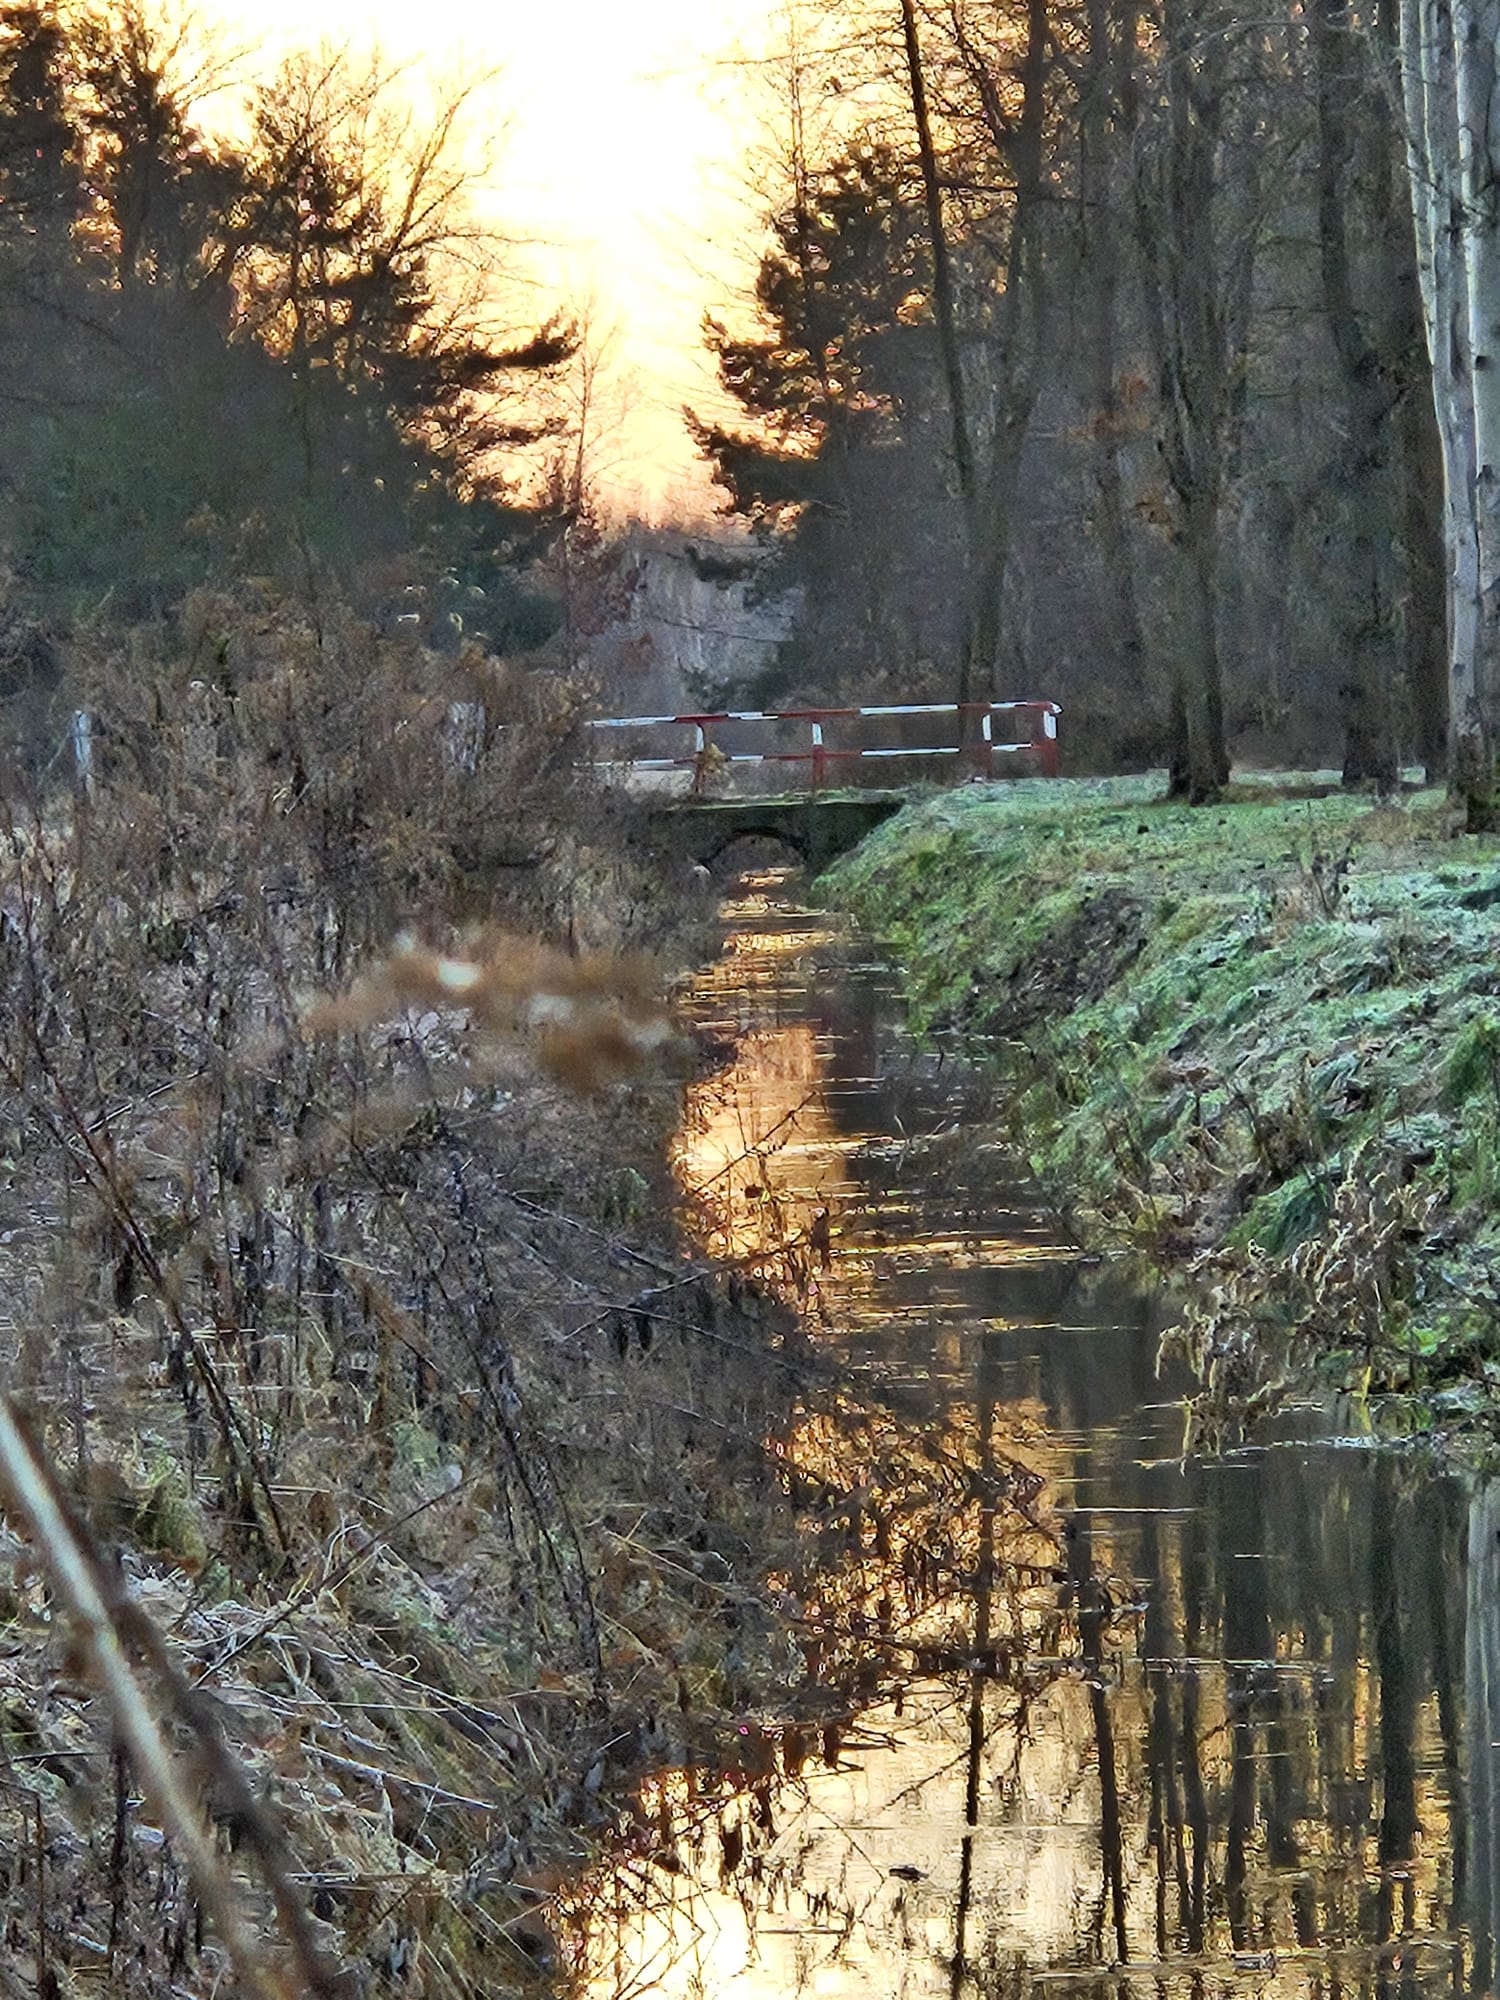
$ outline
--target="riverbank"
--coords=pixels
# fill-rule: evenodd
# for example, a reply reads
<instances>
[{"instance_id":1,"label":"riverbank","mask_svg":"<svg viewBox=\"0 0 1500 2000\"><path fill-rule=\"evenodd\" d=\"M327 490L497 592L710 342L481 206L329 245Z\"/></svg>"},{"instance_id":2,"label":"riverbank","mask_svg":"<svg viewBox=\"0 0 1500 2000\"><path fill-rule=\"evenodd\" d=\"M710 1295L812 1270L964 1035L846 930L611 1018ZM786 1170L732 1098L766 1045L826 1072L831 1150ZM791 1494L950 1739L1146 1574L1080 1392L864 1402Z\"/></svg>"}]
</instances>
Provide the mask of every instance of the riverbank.
<instances>
[{"instance_id":1,"label":"riverbank","mask_svg":"<svg viewBox=\"0 0 1500 2000\"><path fill-rule=\"evenodd\" d=\"M1222 805L1200 810L1162 801L1159 778L970 787L913 805L822 879L821 893L878 935L901 966L914 1025L983 1052L1000 1080L1004 1122L1049 1198L1084 1242L1131 1249L1193 1277L1180 1337L1218 1422L1250 1418L1314 1372L1343 1386L1414 1397L1418 1420L1448 1423L1492 1413L1500 1368L1496 1294L1500 1157L1500 842L1453 835L1443 795L1424 791L1384 805L1300 778L1235 785Z\"/></svg>"},{"instance_id":2,"label":"riverbank","mask_svg":"<svg viewBox=\"0 0 1500 2000\"><path fill-rule=\"evenodd\" d=\"M0 847L0 1382L40 1467L6 1441L0 1545L0 1753L9 1780L0 1851L38 1855L0 1883L1 1993L61 1990L104 1971L112 1995L221 1992L232 1954L245 1993L403 1987L463 1996L519 1987L552 1958L555 1894L617 1830L644 1768L718 1749L745 1709L778 1698L799 1658L776 1605L796 1526L768 1440L786 1429L794 1388L777 1360L786 1322L755 1280L714 1271L683 1242L666 1155L691 1057L662 1003L663 968L642 957L693 920L633 858L618 808L573 773L568 706L547 676L492 678L497 728L455 756L439 725L465 686L412 644L260 599L248 607L213 602L89 698L99 752L88 788L39 794L8 772L9 837ZM172 1798L204 1799L214 1833L208 1849ZM133 1735L116 1729L127 1666ZM91 1611L77 1578L107 1579Z\"/></svg>"}]
</instances>

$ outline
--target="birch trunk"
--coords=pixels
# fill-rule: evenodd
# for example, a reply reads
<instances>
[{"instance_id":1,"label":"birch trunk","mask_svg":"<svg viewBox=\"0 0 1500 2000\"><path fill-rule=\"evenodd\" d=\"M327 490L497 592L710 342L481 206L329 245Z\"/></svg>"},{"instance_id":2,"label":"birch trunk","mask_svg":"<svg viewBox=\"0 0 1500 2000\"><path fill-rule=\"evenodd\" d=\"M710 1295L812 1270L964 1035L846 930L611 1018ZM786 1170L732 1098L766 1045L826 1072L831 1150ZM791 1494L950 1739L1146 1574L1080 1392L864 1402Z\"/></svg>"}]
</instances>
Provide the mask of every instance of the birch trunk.
<instances>
[{"instance_id":1,"label":"birch trunk","mask_svg":"<svg viewBox=\"0 0 1500 2000\"><path fill-rule=\"evenodd\" d=\"M1462 274L1466 308L1472 409L1473 643L1468 684L1462 704L1455 686L1455 771L1464 793L1471 830L1495 825L1495 695L1500 683L1500 185L1500 105L1496 101L1497 43L1500 39L1500 0L1451 0L1459 146L1459 188L1463 211Z\"/></svg>"},{"instance_id":2,"label":"birch trunk","mask_svg":"<svg viewBox=\"0 0 1500 2000\"><path fill-rule=\"evenodd\" d=\"M1441 452L1430 399L1420 384L1413 384L1398 409L1403 482L1402 551L1408 593L1403 619L1404 675L1413 721L1414 750L1430 785L1447 779L1449 700L1446 603L1446 550L1443 532Z\"/></svg>"},{"instance_id":3,"label":"birch trunk","mask_svg":"<svg viewBox=\"0 0 1500 2000\"><path fill-rule=\"evenodd\" d=\"M1493 791L1489 699L1496 677L1483 658L1475 397L1470 348L1476 319L1469 308L1469 273L1485 261L1471 256L1463 187L1465 154L1473 176L1492 117L1486 105L1480 131L1461 141L1456 32L1474 21L1472 6L1460 16L1445 0L1401 0L1402 80L1417 262L1443 468L1450 710L1449 783L1472 828L1487 823ZM1474 63L1464 87L1464 101L1474 108L1479 75L1486 69L1493 84L1493 53L1469 51ZM1488 387L1490 402L1500 393L1499 373ZM1494 209L1490 217L1490 258L1493 262Z\"/></svg>"}]
</instances>

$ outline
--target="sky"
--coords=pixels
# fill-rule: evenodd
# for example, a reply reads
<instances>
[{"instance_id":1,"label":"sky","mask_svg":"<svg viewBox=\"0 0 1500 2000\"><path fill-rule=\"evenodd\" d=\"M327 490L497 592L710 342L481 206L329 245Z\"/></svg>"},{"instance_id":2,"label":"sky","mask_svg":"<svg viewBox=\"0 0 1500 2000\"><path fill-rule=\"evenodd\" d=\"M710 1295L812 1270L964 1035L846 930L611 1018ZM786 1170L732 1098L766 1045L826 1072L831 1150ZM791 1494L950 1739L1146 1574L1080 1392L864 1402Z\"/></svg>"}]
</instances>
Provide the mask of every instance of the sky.
<instances>
[{"instance_id":1,"label":"sky","mask_svg":"<svg viewBox=\"0 0 1500 2000\"><path fill-rule=\"evenodd\" d=\"M703 314L731 307L750 274L757 228L744 165L757 136L754 88L733 58L767 46L782 0L422 0L206 0L198 18L218 23L255 69L270 70L287 50L332 42L361 52L376 43L387 60L443 77L499 72L489 96L504 116L491 220L526 241L523 256L537 279L537 319L561 304L585 310L596 339L607 335L606 388L631 403L621 429L602 441L596 472L614 509L636 506L649 515L702 511L712 504L708 481L679 417L685 401L706 413L716 406L714 372L700 340Z\"/></svg>"}]
</instances>

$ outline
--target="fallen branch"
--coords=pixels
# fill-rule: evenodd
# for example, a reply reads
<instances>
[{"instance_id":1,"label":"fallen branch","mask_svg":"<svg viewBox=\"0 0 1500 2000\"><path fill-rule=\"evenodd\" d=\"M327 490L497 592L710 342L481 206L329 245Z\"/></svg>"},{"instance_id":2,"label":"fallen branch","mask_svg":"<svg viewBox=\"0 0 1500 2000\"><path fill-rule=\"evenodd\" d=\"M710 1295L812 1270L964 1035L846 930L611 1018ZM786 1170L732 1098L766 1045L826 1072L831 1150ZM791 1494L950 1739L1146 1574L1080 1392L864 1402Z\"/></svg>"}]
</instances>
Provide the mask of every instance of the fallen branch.
<instances>
[{"instance_id":1,"label":"fallen branch","mask_svg":"<svg viewBox=\"0 0 1500 2000\"><path fill-rule=\"evenodd\" d=\"M294 1890L279 1830L221 1740L206 1704L180 1677L155 1629L132 1600L70 1503L13 1399L0 1396L0 1483L8 1509L30 1537L53 1588L68 1613L84 1658L111 1708L115 1726L145 1791L190 1873L194 1887L251 2000L347 2000L347 1984L320 1949L303 1903ZM203 1809L188 1787L184 1760L172 1753L155 1703L189 1731L204 1792L210 1790L258 1860L286 1936L290 1963L286 1970L267 1968L264 1942L246 1923L236 1891L205 1830ZM143 1661L154 1685L149 1690L135 1660Z\"/></svg>"}]
</instances>

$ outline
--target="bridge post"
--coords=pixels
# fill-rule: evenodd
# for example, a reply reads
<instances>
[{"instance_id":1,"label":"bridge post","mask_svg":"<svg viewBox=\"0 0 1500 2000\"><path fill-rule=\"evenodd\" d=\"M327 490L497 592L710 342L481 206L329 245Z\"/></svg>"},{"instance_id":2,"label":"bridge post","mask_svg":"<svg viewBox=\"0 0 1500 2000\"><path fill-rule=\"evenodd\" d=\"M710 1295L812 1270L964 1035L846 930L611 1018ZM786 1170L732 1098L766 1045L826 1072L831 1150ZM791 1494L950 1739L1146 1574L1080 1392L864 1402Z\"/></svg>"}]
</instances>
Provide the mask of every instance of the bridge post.
<instances>
[{"instance_id":1,"label":"bridge post","mask_svg":"<svg viewBox=\"0 0 1500 2000\"><path fill-rule=\"evenodd\" d=\"M1059 775L1059 754L1055 705L1049 702L1039 702L1032 705L1032 726L1031 743L1039 768L1044 775L1056 779Z\"/></svg>"},{"instance_id":2,"label":"bridge post","mask_svg":"<svg viewBox=\"0 0 1500 2000\"><path fill-rule=\"evenodd\" d=\"M707 794L712 773L708 750L708 740L705 727L701 721L694 721L694 746L691 769L690 796L701 797Z\"/></svg>"}]
</instances>

